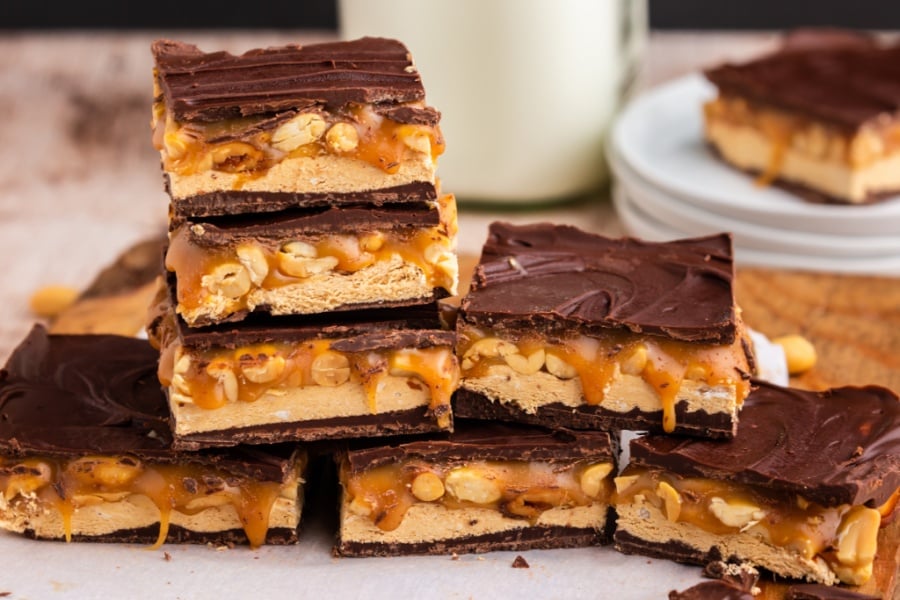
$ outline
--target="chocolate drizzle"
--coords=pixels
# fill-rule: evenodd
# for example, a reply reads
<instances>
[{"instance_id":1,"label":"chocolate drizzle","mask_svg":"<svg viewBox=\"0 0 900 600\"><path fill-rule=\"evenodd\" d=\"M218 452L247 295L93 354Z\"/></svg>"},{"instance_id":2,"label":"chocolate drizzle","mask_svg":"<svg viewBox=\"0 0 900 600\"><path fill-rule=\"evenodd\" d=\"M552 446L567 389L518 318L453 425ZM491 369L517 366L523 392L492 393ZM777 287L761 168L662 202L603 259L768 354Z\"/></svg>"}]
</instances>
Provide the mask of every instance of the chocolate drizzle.
<instances>
[{"instance_id":1,"label":"chocolate drizzle","mask_svg":"<svg viewBox=\"0 0 900 600\"><path fill-rule=\"evenodd\" d=\"M194 45L168 40L157 40L152 45L158 81L175 120L210 122L295 109L300 110L318 108L334 111L343 109L352 103L380 105L394 117L417 123L435 124L440 115L432 108L410 107L406 113L394 110L400 104L424 101L425 95L423 84L406 47L397 40L367 37L358 40L251 50L238 56L222 51L207 54Z\"/></svg>"},{"instance_id":2,"label":"chocolate drizzle","mask_svg":"<svg viewBox=\"0 0 900 600\"><path fill-rule=\"evenodd\" d=\"M493 222L469 293L461 303L462 320L477 326L544 330L550 332L567 327L590 333L616 328L692 342L732 343L736 335L733 289L733 267L731 236L727 234L662 243L648 242L630 238L612 239L584 232L573 227L546 223L519 226Z\"/></svg>"},{"instance_id":3,"label":"chocolate drizzle","mask_svg":"<svg viewBox=\"0 0 900 600\"><path fill-rule=\"evenodd\" d=\"M896 394L885 388L875 386L838 388L821 392L784 388L756 380L754 390L743 403L736 437L727 441L708 441L651 434L631 441L631 459L634 464L667 470L681 475L705 477L761 486L775 493L798 494L825 507L844 504L882 506L900 485L900 403Z\"/></svg>"},{"instance_id":4,"label":"chocolate drizzle","mask_svg":"<svg viewBox=\"0 0 900 600\"><path fill-rule=\"evenodd\" d=\"M706 71L706 77L724 93L740 96L759 103L797 112L846 130L854 131L865 124L878 125L881 120L890 121L900 115L900 44L882 46L873 40L858 36L837 36L832 32L823 32L819 37L808 31L801 40L790 43L772 54L741 64L725 64Z\"/></svg>"}]
</instances>

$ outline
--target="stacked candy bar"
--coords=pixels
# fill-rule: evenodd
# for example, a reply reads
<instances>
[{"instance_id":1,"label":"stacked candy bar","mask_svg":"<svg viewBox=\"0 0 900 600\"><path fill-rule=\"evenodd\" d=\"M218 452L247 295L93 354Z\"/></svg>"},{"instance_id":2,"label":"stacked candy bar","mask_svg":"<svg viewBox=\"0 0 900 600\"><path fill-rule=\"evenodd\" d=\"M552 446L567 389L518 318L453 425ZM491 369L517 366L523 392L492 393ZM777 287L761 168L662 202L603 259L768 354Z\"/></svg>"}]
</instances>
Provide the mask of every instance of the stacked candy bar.
<instances>
[{"instance_id":1,"label":"stacked candy bar","mask_svg":"<svg viewBox=\"0 0 900 600\"><path fill-rule=\"evenodd\" d=\"M253 50L238 56L223 52L206 53L191 45L164 40L153 43L156 91L152 126L171 202L166 287L161 289L149 332L161 351L160 378L168 391L176 444L188 448L295 440L312 440L447 430L451 427L450 398L458 376L452 333L442 326L437 299L456 293L457 272L455 199L440 192L435 176L436 157L443 151L438 112L426 104L423 84L406 48L394 39L366 38L354 41Z\"/></svg>"}]
</instances>

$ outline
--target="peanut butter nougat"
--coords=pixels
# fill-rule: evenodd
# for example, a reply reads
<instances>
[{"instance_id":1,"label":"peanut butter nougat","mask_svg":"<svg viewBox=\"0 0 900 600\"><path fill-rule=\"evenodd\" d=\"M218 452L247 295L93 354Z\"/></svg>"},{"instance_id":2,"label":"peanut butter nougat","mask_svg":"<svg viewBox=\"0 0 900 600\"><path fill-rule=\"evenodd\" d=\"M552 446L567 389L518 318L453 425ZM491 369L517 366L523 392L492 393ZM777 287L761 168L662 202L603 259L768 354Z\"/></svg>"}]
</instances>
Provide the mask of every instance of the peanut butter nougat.
<instances>
[{"instance_id":1,"label":"peanut butter nougat","mask_svg":"<svg viewBox=\"0 0 900 600\"><path fill-rule=\"evenodd\" d=\"M189 327L169 309L171 289L162 288L148 328L152 344L160 349L159 379L167 391L174 422L175 444L184 448L298 440L304 441L440 431L452 428L451 397L460 375L454 350L455 334L444 326L437 303L402 308L337 312L288 317L253 316L239 323L198 328Z\"/></svg>"},{"instance_id":2,"label":"peanut butter nougat","mask_svg":"<svg viewBox=\"0 0 900 600\"><path fill-rule=\"evenodd\" d=\"M876 386L839 388L816 392L779 387L759 381L745 402L736 436L729 440L703 440L653 434L631 440L629 464L615 480L614 504L617 514L616 547L623 552L645 554L684 562L702 564L726 561L748 564L781 577L823 583L861 585L871 578L880 525L893 515L900 492L900 400L892 391Z\"/></svg>"},{"instance_id":3,"label":"peanut butter nougat","mask_svg":"<svg viewBox=\"0 0 900 600\"><path fill-rule=\"evenodd\" d=\"M730 437L734 432L740 406L750 388L748 379L753 369L750 343L734 303L731 237L727 234L657 244L630 238L610 239L566 226L543 223L519 226L493 222L468 294L462 299L456 327L462 378L453 408L457 417L496 419L581 429L625 429L687 433L707 437Z\"/></svg>"},{"instance_id":4,"label":"peanut butter nougat","mask_svg":"<svg viewBox=\"0 0 900 600\"><path fill-rule=\"evenodd\" d=\"M239 56L224 52L205 53L195 46L171 40L158 40L153 43L155 93L152 122L154 146L158 148L176 216L204 216L277 211L292 207L353 202L353 194L377 192L374 203L417 201L435 196L435 161L445 148L439 126L440 113L425 103L425 89L407 48L399 41L381 38L363 38L359 40L251 50Z\"/></svg>"},{"instance_id":5,"label":"peanut butter nougat","mask_svg":"<svg viewBox=\"0 0 900 600\"><path fill-rule=\"evenodd\" d=\"M342 490L340 525L336 553L346 556L381 556L588 546L608 540L608 512L616 464L607 432L549 430L533 426L457 420L454 433L429 439L393 441L380 446L354 447L339 455L339 474Z\"/></svg>"},{"instance_id":6,"label":"peanut butter nougat","mask_svg":"<svg viewBox=\"0 0 900 600\"><path fill-rule=\"evenodd\" d=\"M306 453L295 446L242 447L196 453L173 450L168 408L156 376L158 354L145 340L109 335L48 335L43 326L36 326L10 357L0 377L0 528L38 539L142 543L158 545L168 542L261 544L296 542L302 507Z\"/></svg>"},{"instance_id":7,"label":"peanut butter nougat","mask_svg":"<svg viewBox=\"0 0 900 600\"><path fill-rule=\"evenodd\" d=\"M704 73L718 89L718 96L704 105L704 127L706 140L723 160L738 169L757 174L759 183L775 183L809 200L853 204L873 202L900 192L900 44L881 45L875 38L854 33L829 30L825 32L804 31L788 36L782 49L742 64L722 64Z\"/></svg>"}]
</instances>

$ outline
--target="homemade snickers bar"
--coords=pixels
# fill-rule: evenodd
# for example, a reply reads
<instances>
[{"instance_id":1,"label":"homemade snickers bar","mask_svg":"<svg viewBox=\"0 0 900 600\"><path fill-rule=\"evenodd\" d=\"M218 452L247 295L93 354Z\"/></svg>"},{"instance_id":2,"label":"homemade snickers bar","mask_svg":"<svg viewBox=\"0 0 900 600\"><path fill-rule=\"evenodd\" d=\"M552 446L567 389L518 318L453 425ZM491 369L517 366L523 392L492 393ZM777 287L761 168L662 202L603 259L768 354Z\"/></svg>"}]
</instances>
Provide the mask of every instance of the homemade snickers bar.
<instances>
[{"instance_id":1,"label":"homemade snickers bar","mask_svg":"<svg viewBox=\"0 0 900 600\"><path fill-rule=\"evenodd\" d=\"M436 202L410 203L371 207L358 205L325 207L301 211L213 218L188 218L173 220L166 257L166 269L175 274L177 282L177 311L191 327L237 320L256 310L274 315L319 313L328 311L421 304L456 293L458 277L456 246L457 224L454 198L446 194Z\"/></svg>"},{"instance_id":2,"label":"homemade snickers bar","mask_svg":"<svg viewBox=\"0 0 900 600\"><path fill-rule=\"evenodd\" d=\"M840 582L859 585L871 578L880 524L894 513L900 489L900 401L895 393L877 386L838 388L820 392L802 391L754 381L754 390L744 403L737 435L731 440L713 441L650 434L630 441L630 463L616 479L615 507L617 514L616 547L623 552L644 554L690 563L724 561L748 564L779 576L831 585Z\"/></svg>"},{"instance_id":3,"label":"homemade snickers bar","mask_svg":"<svg viewBox=\"0 0 900 600\"><path fill-rule=\"evenodd\" d=\"M445 148L439 126L440 112L425 104L425 90L407 49L400 41L381 38L366 38L350 41L251 50L238 56L225 52L205 53L195 46L171 40L158 40L152 44L155 81L152 127L176 216L203 216L279 211L287 208L360 202L354 193L378 191L374 203L418 201L435 198L435 159Z\"/></svg>"},{"instance_id":4,"label":"homemade snickers bar","mask_svg":"<svg viewBox=\"0 0 900 600\"><path fill-rule=\"evenodd\" d=\"M625 429L688 433L709 437L731 437L741 403L749 391L749 375L753 369L751 349L737 311L732 288L733 270L731 239L727 234L657 244L629 238L613 240L565 226L543 223L521 226L493 223L468 294L462 300L456 326L462 377L453 410L461 417L505 420L574 428Z\"/></svg>"},{"instance_id":5,"label":"homemade snickers bar","mask_svg":"<svg viewBox=\"0 0 900 600\"><path fill-rule=\"evenodd\" d=\"M757 175L760 184L778 183L808 200L855 204L871 202L900 192L900 44L880 45L873 37L832 31L817 34L808 32L789 38L780 50L742 64L724 64L706 71L705 75L718 89L718 96L704 105L705 138L720 157L737 168Z\"/></svg>"},{"instance_id":6,"label":"homemade snickers bar","mask_svg":"<svg viewBox=\"0 0 900 600\"><path fill-rule=\"evenodd\" d=\"M162 287L148 330L152 344L160 349L159 379L167 391L173 419L176 446L193 447L402 434L445 430L452 427L451 398L459 377L454 332L443 327L437 303L412 307L273 318L259 315L236 324L189 328L168 308L167 291Z\"/></svg>"},{"instance_id":7,"label":"homemade snickers bar","mask_svg":"<svg viewBox=\"0 0 900 600\"><path fill-rule=\"evenodd\" d=\"M380 556L586 546L607 540L609 498L616 469L614 455L607 432L552 430L518 425L459 420L453 433L441 438L390 443L380 446L351 449L341 454L339 471L342 493L339 537L335 552L345 556Z\"/></svg>"},{"instance_id":8,"label":"homemade snickers bar","mask_svg":"<svg viewBox=\"0 0 900 600\"><path fill-rule=\"evenodd\" d=\"M295 543L303 502L302 484L306 460L305 452L293 446L268 446L188 453L173 451L167 404L156 377L158 353L144 340L108 335L48 335L43 326L36 326L10 357L0 377L0 528L41 539L147 543L159 546L165 542L228 543Z\"/></svg>"}]
</instances>

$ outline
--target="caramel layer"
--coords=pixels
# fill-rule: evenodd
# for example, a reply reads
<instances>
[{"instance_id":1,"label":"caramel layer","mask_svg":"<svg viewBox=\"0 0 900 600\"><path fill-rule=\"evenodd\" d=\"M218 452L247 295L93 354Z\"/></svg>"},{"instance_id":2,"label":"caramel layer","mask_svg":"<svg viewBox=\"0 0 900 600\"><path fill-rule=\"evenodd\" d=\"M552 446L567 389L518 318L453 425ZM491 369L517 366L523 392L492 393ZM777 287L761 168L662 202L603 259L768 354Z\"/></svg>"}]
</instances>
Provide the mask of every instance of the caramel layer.
<instances>
[{"instance_id":1,"label":"caramel layer","mask_svg":"<svg viewBox=\"0 0 900 600\"><path fill-rule=\"evenodd\" d=\"M675 405L684 380L696 381L712 387L726 386L735 388L738 406L749 393L750 385L745 376L750 368L741 340L726 346L680 342L612 330L605 338L574 336L566 339L550 340L531 335L513 339L507 334L503 337L492 332L471 327L462 327L459 331L458 354L462 357L461 370L462 380L482 378L490 374L491 367L503 365L522 375L531 375L544 371L560 380L579 379L585 405L601 405L604 401L606 391L615 377L621 373L641 377L656 394L663 412L663 429L669 433L676 428Z\"/></svg>"},{"instance_id":2,"label":"caramel layer","mask_svg":"<svg viewBox=\"0 0 900 600\"><path fill-rule=\"evenodd\" d=\"M191 463L177 465L156 463L129 456L94 455L73 459L38 457L18 460L9 458L0 459L0 489L3 493L4 512L28 514L51 511L61 517L65 539L71 540L73 533L73 517L80 509L133 500L137 496L147 499L158 509L159 534L154 547L158 547L165 542L173 513L192 516L209 509L221 510L228 506L234 516L231 520L242 527L252 548L265 543L273 507L281 498L299 506L299 495L306 458L302 454L295 460L293 470L285 481L259 481L210 467ZM121 529L133 527L131 523L123 523Z\"/></svg>"}]
</instances>

